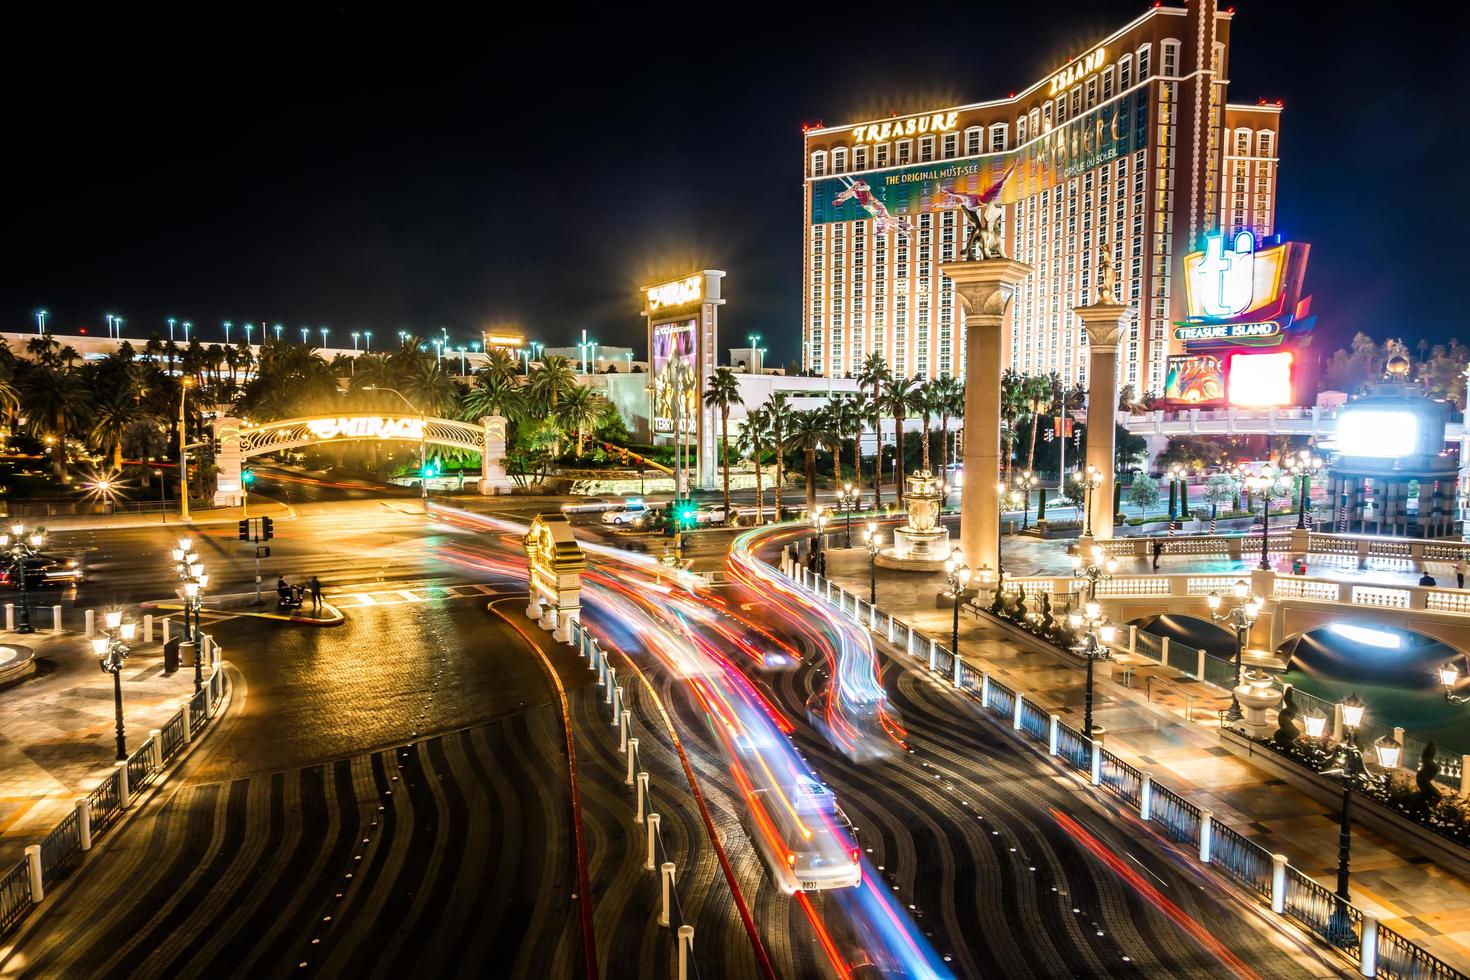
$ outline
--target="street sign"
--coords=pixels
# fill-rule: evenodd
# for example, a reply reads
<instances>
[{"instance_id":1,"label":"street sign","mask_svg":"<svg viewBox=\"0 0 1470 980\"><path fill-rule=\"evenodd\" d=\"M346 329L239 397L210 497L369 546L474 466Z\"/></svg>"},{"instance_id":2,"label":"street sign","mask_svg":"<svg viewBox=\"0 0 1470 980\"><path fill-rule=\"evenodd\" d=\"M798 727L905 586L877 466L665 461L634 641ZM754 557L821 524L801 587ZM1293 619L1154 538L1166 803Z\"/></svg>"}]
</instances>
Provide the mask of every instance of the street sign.
<instances>
[{"instance_id":1,"label":"street sign","mask_svg":"<svg viewBox=\"0 0 1470 980\"><path fill-rule=\"evenodd\" d=\"M256 548L256 558L258 559L269 558L271 554L271 548L268 546L264 546L258 545Z\"/></svg>"}]
</instances>

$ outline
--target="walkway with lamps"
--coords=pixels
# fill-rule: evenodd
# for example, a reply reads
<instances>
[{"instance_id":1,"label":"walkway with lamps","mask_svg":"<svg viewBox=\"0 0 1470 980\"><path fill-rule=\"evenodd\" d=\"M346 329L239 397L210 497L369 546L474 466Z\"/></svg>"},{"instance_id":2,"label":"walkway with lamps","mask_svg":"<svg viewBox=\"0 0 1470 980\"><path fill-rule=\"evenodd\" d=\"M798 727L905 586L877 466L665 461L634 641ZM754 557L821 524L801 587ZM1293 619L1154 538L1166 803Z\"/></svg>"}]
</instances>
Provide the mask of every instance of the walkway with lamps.
<instances>
[{"instance_id":1,"label":"walkway with lamps","mask_svg":"<svg viewBox=\"0 0 1470 980\"><path fill-rule=\"evenodd\" d=\"M1338 850L1338 808L1319 803L1231 754L1218 742L1218 713L1230 706L1229 694L1156 665L1133 665L1125 683L1123 664L1107 660L1097 665L1093 715L1108 749L1182 794L1271 851L1289 854L1292 863L1331 890L1335 887ZM1380 911L1383 921L1463 971L1470 972L1470 881L1439 867L1365 826L1354 827L1352 891L1359 906ZM962 656L978 670L985 671L1081 730L1084 701L1084 665L1081 658L1033 651L1012 640L1003 629L962 615L959 630ZM908 622L948 647L953 615L948 602L935 602L947 587L944 573L910 573L878 568L876 590L879 608ZM870 571L866 550L857 543L852 549L827 547L828 578L852 593L867 596ZM1007 574L1036 574L1026 542L1004 540Z\"/></svg>"},{"instance_id":2,"label":"walkway with lamps","mask_svg":"<svg viewBox=\"0 0 1470 980\"><path fill-rule=\"evenodd\" d=\"M33 650L38 670L33 677L0 691L0 867L21 859L26 845L37 842L114 768L115 747L113 678L100 669L90 641L78 632L18 634L0 631L0 646L27 647ZM121 674L127 739L130 750L145 741L150 730L166 723L193 692L193 671L185 664L173 675L164 674L163 649L156 631L154 643L134 642Z\"/></svg>"}]
</instances>

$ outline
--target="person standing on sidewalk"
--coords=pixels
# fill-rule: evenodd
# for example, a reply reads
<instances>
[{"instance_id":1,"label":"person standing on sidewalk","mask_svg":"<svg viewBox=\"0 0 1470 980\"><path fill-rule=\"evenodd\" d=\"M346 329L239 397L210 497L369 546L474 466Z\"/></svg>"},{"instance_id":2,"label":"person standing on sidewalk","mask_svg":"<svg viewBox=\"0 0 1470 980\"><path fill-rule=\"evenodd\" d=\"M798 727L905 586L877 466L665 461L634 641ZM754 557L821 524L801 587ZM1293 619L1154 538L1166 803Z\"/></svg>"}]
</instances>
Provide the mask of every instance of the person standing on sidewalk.
<instances>
[{"instance_id":1,"label":"person standing on sidewalk","mask_svg":"<svg viewBox=\"0 0 1470 980\"><path fill-rule=\"evenodd\" d=\"M320 612L323 604L322 587L320 582L317 576L313 575L309 581L308 585L312 598L313 608L313 612Z\"/></svg>"},{"instance_id":2,"label":"person standing on sidewalk","mask_svg":"<svg viewBox=\"0 0 1470 980\"><path fill-rule=\"evenodd\" d=\"M1465 588L1465 581L1468 565L1462 554L1457 560L1455 564L1454 569L1457 581L1457 587L1462 590Z\"/></svg>"}]
</instances>

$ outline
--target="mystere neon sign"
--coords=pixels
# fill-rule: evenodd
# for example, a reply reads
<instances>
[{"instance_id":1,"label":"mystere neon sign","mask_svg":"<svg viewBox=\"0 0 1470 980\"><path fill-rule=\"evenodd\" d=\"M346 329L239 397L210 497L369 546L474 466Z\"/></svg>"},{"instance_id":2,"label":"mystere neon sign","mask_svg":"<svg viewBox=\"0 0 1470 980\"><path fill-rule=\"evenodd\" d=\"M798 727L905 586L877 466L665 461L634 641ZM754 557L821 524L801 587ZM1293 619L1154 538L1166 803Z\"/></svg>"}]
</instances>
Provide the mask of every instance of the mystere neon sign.
<instances>
[{"instance_id":1,"label":"mystere neon sign","mask_svg":"<svg viewBox=\"0 0 1470 980\"><path fill-rule=\"evenodd\" d=\"M306 424L311 433L319 439L346 438L364 438L418 440L423 438L423 420L415 418L372 417L346 418L311 419Z\"/></svg>"},{"instance_id":2,"label":"mystere neon sign","mask_svg":"<svg viewBox=\"0 0 1470 980\"><path fill-rule=\"evenodd\" d=\"M703 297L703 274L697 274L678 281L646 288L648 306L651 312L666 308L683 306L700 301Z\"/></svg>"}]
</instances>

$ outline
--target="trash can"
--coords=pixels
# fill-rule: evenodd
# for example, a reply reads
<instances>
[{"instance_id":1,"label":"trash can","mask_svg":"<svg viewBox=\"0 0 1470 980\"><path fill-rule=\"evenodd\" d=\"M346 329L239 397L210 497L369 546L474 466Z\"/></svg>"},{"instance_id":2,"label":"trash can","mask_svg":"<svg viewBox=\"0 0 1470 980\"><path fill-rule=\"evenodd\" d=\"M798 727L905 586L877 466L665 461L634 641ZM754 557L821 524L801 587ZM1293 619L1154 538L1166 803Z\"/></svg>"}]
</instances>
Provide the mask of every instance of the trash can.
<instances>
[{"instance_id":1,"label":"trash can","mask_svg":"<svg viewBox=\"0 0 1470 980\"><path fill-rule=\"evenodd\" d=\"M181 637L176 636L164 643L164 674L171 674L177 672L180 668L180 649Z\"/></svg>"}]
</instances>

